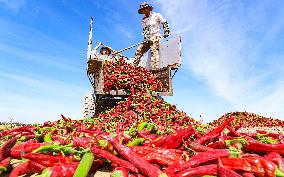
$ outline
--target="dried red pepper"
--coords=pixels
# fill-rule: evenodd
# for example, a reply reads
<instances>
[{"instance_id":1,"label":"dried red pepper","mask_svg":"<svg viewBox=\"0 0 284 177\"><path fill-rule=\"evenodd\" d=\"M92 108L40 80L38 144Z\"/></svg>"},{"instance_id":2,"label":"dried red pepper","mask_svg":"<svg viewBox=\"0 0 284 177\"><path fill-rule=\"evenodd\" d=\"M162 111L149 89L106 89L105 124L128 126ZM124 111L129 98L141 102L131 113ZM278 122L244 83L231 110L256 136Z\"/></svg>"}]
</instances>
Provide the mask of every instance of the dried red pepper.
<instances>
[{"instance_id":1,"label":"dried red pepper","mask_svg":"<svg viewBox=\"0 0 284 177\"><path fill-rule=\"evenodd\" d=\"M47 167L51 167L58 163L71 164L73 160L72 156L69 157L60 155L56 156L42 154L36 153L28 153L23 155L24 158L32 160L42 165Z\"/></svg>"},{"instance_id":2,"label":"dried red pepper","mask_svg":"<svg viewBox=\"0 0 284 177\"><path fill-rule=\"evenodd\" d=\"M125 168L126 168L135 173L138 173L138 169L130 163L124 160L113 155L107 151L96 148L91 148L91 150L92 152L100 157L105 158L112 162L117 164Z\"/></svg>"},{"instance_id":3,"label":"dried red pepper","mask_svg":"<svg viewBox=\"0 0 284 177\"><path fill-rule=\"evenodd\" d=\"M209 165L201 166L194 168L189 168L177 174L177 177L186 177L197 176L208 175L212 175L216 176L217 174L217 166L216 164L213 164Z\"/></svg>"},{"instance_id":4,"label":"dried red pepper","mask_svg":"<svg viewBox=\"0 0 284 177\"><path fill-rule=\"evenodd\" d=\"M138 154L138 155L147 161L152 163L156 163L168 166L171 165L173 165L175 163L182 163L186 160L181 156L183 155L183 151L175 149L165 149L160 147L152 148L154 147L142 146L136 146L129 148Z\"/></svg>"},{"instance_id":5,"label":"dried red pepper","mask_svg":"<svg viewBox=\"0 0 284 177\"><path fill-rule=\"evenodd\" d=\"M12 147L16 144L17 140L17 138L16 137L9 139L5 144L4 143L0 149L0 161L1 161L7 157L10 156L11 151Z\"/></svg>"},{"instance_id":6,"label":"dried red pepper","mask_svg":"<svg viewBox=\"0 0 284 177\"><path fill-rule=\"evenodd\" d=\"M156 177L158 177L163 174L161 170L155 166L152 165L143 159L128 147L124 146L117 141L111 138L107 138L110 142L121 155L129 161L142 173L147 176Z\"/></svg>"},{"instance_id":7,"label":"dried red pepper","mask_svg":"<svg viewBox=\"0 0 284 177\"><path fill-rule=\"evenodd\" d=\"M2 172L7 171L7 167L8 167L10 163L11 157L8 157L4 159L0 162L0 176Z\"/></svg>"},{"instance_id":8,"label":"dried red pepper","mask_svg":"<svg viewBox=\"0 0 284 177\"><path fill-rule=\"evenodd\" d=\"M181 164L177 163L176 163L168 167L165 171L170 174L170 173L175 174L173 173L179 172L191 167L195 167L205 162L215 160L221 157L228 157L233 153L234 155L234 152L231 152L227 149L216 149L209 151L205 152L201 152L196 155L192 157L187 161Z\"/></svg>"},{"instance_id":9,"label":"dried red pepper","mask_svg":"<svg viewBox=\"0 0 284 177\"><path fill-rule=\"evenodd\" d=\"M234 117L231 117L222 124L212 130L208 133L204 135L200 138L194 141L194 143L199 144L204 144L206 142L211 141L218 137L221 132L234 120Z\"/></svg>"},{"instance_id":10,"label":"dried red pepper","mask_svg":"<svg viewBox=\"0 0 284 177\"><path fill-rule=\"evenodd\" d=\"M180 130L172 134L168 135L165 141L166 141L162 146L163 148L174 149L179 147L183 142L183 140L186 141L191 135L196 133L196 129L195 131L191 126L185 129Z\"/></svg>"},{"instance_id":11,"label":"dried red pepper","mask_svg":"<svg viewBox=\"0 0 284 177\"><path fill-rule=\"evenodd\" d=\"M218 159L217 166L218 176L223 177L242 177L241 175L234 171L227 168L225 168L220 159Z\"/></svg>"}]
</instances>

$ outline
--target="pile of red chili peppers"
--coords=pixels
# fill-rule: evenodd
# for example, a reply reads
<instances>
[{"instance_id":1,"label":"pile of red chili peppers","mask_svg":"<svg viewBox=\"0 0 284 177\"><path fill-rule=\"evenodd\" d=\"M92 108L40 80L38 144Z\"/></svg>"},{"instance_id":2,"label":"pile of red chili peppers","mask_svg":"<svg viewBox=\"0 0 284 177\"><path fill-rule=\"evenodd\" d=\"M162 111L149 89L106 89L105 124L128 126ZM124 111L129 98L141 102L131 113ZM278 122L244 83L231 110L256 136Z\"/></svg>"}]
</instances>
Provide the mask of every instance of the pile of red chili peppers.
<instances>
[{"instance_id":1,"label":"pile of red chili peppers","mask_svg":"<svg viewBox=\"0 0 284 177\"><path fill-rule=\"evenodd\" d=\"M11 130L7 129L1 130L0 135L1 139L0 160L0 174L7 174L12 177L28 174L35 174L39 177L52 176L85 176L96 171L103 166L107 166L113 169L112 176L135 177L147 176L151 177L176 176L180 177L193 176L219 176L223 177L228 176L232 177L247 176L256 176L263 177L284 176L284 135L260 131L254 134L250 133L239 133L235 127L229 125L236 117L230 117L222 124L203 134L196 130L193 125L188 124L184 126L177 124L177 127L170 132L158 133L159 128L154 121L149 123L144 121L143 117L129 128L124 128L124 125L112 132L104 131L101 126L95 119L70 120L62 115L62 119L55 122L46 122L42 125L24 126L18 127ZM141 118L136 117L137 121Z\"/></svg>"},{"instance_id":2,"label":"pile of red chili peppers","mask_svg":"<svg viewBox=\"0 0 284 177\"><path fill-rule=\"evenodd\" d=\"M228 177L284 177L284 135L280 134L262 131L255 133L242 133L237 130L253 119L245 112L241 119L235 115L225 116L211 124L211 129L203 130L204 126L162 99L137 93L136 91L142 92L160 91L162 87L148 71L141 69L135 69L119 60L117 64L105 65L105 77L110 77L105 81L106 89L114 89L129 88L132 92L126 101L119 102L117 106L100 114L92 119L86 118L79 120L73 120L62 115L58 121L52 122L48 121L41 125L22 126L11 129L7 128L0 130L0 174L12 177L35 174L36 177L85 177L104 167L108 167L112 172L111 177L177 177L200 176L207 177L211 176ZM266 123L257 126L283 126L283 121L271 121L270 125L265 119ZM134 73L134 75L126 74L126 70ZM254 119L263 119L257 117ZM257 122L262 120L253 120Z\"/></svg>"},{"instance_id":3,"label":"pile of red chili peppers","mask_svg":"<svg viewBox=\"0 0 284 177\"><path fill-rule=\"evenodd\" d=\"M104 73L104 89L105 91L114 90L126 90L133 93L134 92L141 92L145 93L150 92L166 92L168 91L168 87L167 83L163 83L157 79L157 77L146 69L142 67L134 67L133 65L126 63L126 61L122 58L120 58L115 61L106 61L105 60L103 69Z\"/></svg>"},{"instance_id":4,"label":"pile of red chili peppers","mask_svg":"<svg viewBox=\"0 0 284 177\"><path fill-rule=\"evenodd\" d=\"M225 121L228 118L232 116L236 117L235 118L233 122L230 124L233 126L238 126L240 125L244 127L258 127L256 126L263 127L280 126L284 126L284 122L281 120L273 118L267 118L263 116L258 115L254 113L244 112L230 112L232 113L228 113L222 116L217 120L213 121L214 122L209 123L209 125L214 127L219 125Z\"/></svg>"}]
</instances>

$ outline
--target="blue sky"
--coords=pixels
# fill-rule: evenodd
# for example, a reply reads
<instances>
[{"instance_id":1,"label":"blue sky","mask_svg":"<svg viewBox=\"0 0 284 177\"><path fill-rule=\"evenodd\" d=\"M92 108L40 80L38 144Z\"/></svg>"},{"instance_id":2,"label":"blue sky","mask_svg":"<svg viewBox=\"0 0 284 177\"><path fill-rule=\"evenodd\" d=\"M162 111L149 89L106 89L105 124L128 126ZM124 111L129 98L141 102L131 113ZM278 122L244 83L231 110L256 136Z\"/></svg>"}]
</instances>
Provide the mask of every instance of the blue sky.
<instances>
[{"instance_id":1,"label":"blue sky","mask_svg":"<svg viewBox=\"0 0 284 177\"><path fill-rule=\"evenodd\" d=\"M154 6L154 11L161 13L169 22L172 33L182 33L182 65L174 79L174 96L165 99L197 120L201 114L206 123L215 119L228 112L235 111L246 111L270 117L274 117L284 120L284 7L284 1L280 0L247 1L243 0L234 1L188 0L152 0L148 2ZM124 0L87 0L83 1L75 0L42 1L32 0L0 0L0 121L7 121L11 118L20 122L42 122L46 120L57 120L61 113L75 119L81 118L84 93L91 92L91 86L86 76L85 69L86 54L90 17L94 16L94 24L93 39L104 43L118 50L141 41L141 15L136 12L142 1ZM134 49L124 53L128 56L133 56Z\"/></svg>"}]
</instances>

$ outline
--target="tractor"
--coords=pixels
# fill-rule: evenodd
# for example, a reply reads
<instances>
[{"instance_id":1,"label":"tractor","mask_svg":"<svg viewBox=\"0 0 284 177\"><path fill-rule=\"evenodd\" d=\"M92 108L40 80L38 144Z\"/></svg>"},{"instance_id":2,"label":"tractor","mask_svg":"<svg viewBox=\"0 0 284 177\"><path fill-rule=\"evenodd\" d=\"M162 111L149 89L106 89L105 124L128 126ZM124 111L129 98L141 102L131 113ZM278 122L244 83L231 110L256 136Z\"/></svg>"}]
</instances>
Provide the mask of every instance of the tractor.
<instances>
[{"instance_id":1,"label":"tractor","mask_svg":"<svg viewBox=\"0 0 284 177\"><path fill-rule=\"evenodd\" d=\"M104 77L103 70L105 61L94 57L93 52L92 40L93 18L91 18L87 52L87 75L90 82L94 90L90 93L87 93L84 97L83 116L91 118L94 117L101 112L106 110L115 106L119 101L126 100L130 93L125 90L116 90L104 91ZM160 61L158 69L154 70L151 70L150 65L150 59L151 55L150 52L145 53L141 60L139 66L143 67L147 69L155 75L162 83L166 83L167 87L165 92L158 92L150 93L154 96L159 98L162 96L173 96L172 80L175 74L179 68L181 64L181 35L175 35L169 39L161 42L159 52ZM125 57L128 63L132 63L133 59L123 56L120 52L127 50L136 46L141 43L136 44L121 50L118 53L119 57ZM102 44L107 47L109 46Z\"/></svg>"}]
</instances>

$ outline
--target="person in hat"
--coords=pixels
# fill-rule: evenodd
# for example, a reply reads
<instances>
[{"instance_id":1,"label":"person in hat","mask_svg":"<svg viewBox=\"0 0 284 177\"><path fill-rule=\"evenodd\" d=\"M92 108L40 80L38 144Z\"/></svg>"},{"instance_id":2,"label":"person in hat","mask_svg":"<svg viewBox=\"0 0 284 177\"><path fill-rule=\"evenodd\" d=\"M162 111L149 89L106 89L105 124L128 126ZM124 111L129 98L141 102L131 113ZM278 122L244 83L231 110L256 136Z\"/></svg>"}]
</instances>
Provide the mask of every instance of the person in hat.
<instances>
[{"instance_id":1,"label":"person in hat","mask_svg":"<svg viewBox=\"0 0 284 177\"><path fill-rule=\"evenodd\" d=\"M158 68L159 58L159 44L162 36L161 35L160 28L162 24L164 30L164 34L163 37L165 38L169 36L170 32L168 23L163 17L160 13L152 12L153 9L154 8L147 3L145 2L141 4L140 3L140 7L138 11L139 14L144 14L144 16L142 19L142 24L143 30L142 34L145 40L145 42L138 46L138 47L135 53L134 62L133 61L134 66L138 66L144 53L151 49L151 69L153 70Z\"/></svg>"},{"instance_id":2,"label":"person in hat","mask_svg":"<svg viewBox=\"0 0 284 177\"><path fill-rule=\"evenodd\" d=\"M110 54L111 56L112 51L109 47L105 47L105 46L100 48L100 52L99 50L100 56L97 51L100 46L104 46L103 45L100 41L98 44L94 49L95 53L94 51L94 58L102 60L111 60Z\"/></svg>"}]
</instances>

